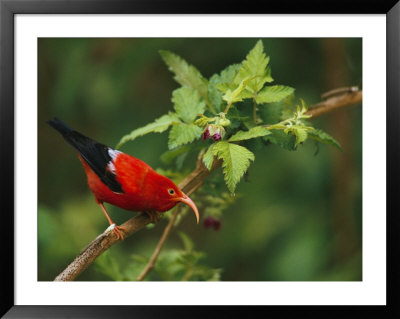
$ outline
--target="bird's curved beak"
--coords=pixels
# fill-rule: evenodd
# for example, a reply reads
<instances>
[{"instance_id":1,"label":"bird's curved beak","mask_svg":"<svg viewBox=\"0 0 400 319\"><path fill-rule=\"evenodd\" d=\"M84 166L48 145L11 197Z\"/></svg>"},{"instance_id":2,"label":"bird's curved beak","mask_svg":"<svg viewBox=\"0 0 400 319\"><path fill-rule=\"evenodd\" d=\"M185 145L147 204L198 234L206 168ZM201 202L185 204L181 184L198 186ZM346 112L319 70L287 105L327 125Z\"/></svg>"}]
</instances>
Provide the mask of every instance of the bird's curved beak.
<instances>
[{"instance_id":1,"label":"bird's curved beak","mask_svg":"<svg viewBox=\"0 0 400 319\"><path fill-rule=\"evenodd\" d=\"M186 204L187 205L192 208L196 216L197 220L197 224L199 224L199 220L200 218L198 210L195 204L187 195L183 194L183 195L180 199L181 202Z\"/></svg>"}]
</instances>

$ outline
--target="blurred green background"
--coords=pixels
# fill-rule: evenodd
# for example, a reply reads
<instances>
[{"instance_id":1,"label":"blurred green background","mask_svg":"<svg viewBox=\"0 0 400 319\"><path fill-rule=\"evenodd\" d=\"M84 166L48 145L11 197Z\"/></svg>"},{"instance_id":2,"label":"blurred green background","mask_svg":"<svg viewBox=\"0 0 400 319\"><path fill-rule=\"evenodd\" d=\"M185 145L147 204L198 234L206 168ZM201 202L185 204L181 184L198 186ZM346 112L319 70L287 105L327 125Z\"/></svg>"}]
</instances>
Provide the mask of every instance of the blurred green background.
<instances>
[{"instance_id":1,"label":"blurred green background","mask_svg":"<svg viewBox=\"0 0 400 319\"><path fill-rule=\"evenodd\" d=\"M171 94L178 85L160 57L158 50L170 50L198 68L206 79L233 63L240 63L257 42L258 38L161 38L116 38L112 39L58 38L40 38L38 42L38 144L39 195L38 202L38 280L50 281L67 266L85 246L109 225L87 186L84 172L74 150L44 121L57 116L80 132L113 148L123 135L152 121L172 109ZM164 250L183 248L178 232L182 231L191 237L196 250L206 253L202 263L209 267L221 269L221 280L228 281L353 281L362 280L362 206L361 202L362 147L362 111L360 105L313 119L313 125L326 131L341 143L345 153L326 145L321 145L317 154L313 143L308 142L292 153L273 145L255 152L256 160L250 167L248 182L241 181L237 189L235 203L221 216L222 227L217 231L196 224L192 214L188 215L169 237ZM322 93L338 87L362 84L362 39L272 38L262 40L270 62L274 84L288 85L296 89L296 96L303 98L309 106L318 102ZM168 221L164 219L153 228L143 229L119 244L112 247L100 263L139 273L143 267L131 255L150 257ZM124 145L121 150L145 161L154 168L169 168L159 157L167 150L167 133L147 135ZM112 280L97 265L91 265L77 280ZM106 205L111 217L118 225L137 214ZM189 171L196 167L192 157L185 161L183 171ZM154 274L147 279L161 280ZM113 260L104 263L105 257Z\"/></svg>"}]
</instances>

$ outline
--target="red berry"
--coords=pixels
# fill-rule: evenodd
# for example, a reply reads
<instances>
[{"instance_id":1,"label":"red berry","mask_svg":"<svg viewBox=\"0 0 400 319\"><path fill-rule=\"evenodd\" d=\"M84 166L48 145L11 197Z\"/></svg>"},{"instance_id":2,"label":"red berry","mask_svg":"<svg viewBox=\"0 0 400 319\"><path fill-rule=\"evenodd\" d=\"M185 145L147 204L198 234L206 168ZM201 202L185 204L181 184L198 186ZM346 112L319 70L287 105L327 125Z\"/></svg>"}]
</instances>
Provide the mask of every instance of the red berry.
<instances>
[{"instance_id":1,"label":"red berry","mask_svg":"<svg viewBox=\"0 0 400 319\"><path fill-rule=\"evenodd\" d=\"M216 133L211 137L215 140L213 141L217 141L221 140L221 136L219 132Z\"/></svg>"},{"instance_id":2,"label":"red berry","mask_svg":"<svg viewBox=\"0 0 400 319\"><path fill-rule=\"evenodd\" d=\"M205 131L203 132L202 136L202 140L206 140L209 136L210 138L210 135L208 127L207 127Z\"/></svg>"},{"instance_id":3,"label":"red berry","mask_svg":"<svg viewBox=\"0 0 400 319\"><path fill-rule=\"evenodd\" d=\"M219 220L214 220L214 224L213 226L214 230L218 231L220 229L221 225L221 221Z\"/></svg>"},{"instance_id":4,"label":"red berry","mask_svg":"<svg viewBox=\"0 0 400 319\"><path fill-rule=\"evenodd\" d=\"M204 227L207 228L212 227L214 225L214 221L213 217L209 216L211 217L207 217L203 222Z\"/></svg>"}]
</instances>

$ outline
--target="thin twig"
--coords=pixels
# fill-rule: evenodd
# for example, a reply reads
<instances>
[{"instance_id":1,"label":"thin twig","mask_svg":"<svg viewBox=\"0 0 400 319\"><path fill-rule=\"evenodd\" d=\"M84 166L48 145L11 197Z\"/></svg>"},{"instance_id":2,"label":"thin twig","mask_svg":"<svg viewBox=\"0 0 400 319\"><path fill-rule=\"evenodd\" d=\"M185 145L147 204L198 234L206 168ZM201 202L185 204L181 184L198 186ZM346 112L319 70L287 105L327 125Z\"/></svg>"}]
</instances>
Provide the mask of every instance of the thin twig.
<instances>
[{"instance_id":1,"label":"thin twig","mask_svg":"<svg viewBox=\"0 0 400 319\"><path fill-rule=\"evenodd\" d=\"M137 278L136 280L141 282L154 267L156 261L160 253L162 248L164 245L169 234L173 227L179 211L179 207L177 207L174 211L174 212L170 220L165 228L163 233L152 255L150 260L144 269L141 273Z\"/></svg>"},{"instance_id":2,"label":"thin twig","mask_svg":"<svg viewBox=\"0 0 400 319\"><path fill-rule=\"evenodd\" d=\"M306 114L310 115L314 118L338 109L355 105L362 103L362 91L349 91L342 94L331 97L315 105L311 106Z\"/></svg>"},{"instance_id":3,"label":"thin twig","mask_svg":"<svg viewBox=\"0 0 400 319\"><path fill-rule=\"evenodd\" d=\"M107 231L100 235L89 244L75 259L72 263L55 278L55 281L72 281L93 262L96 258L113 245L119 241L113 231ZM362 91L355 92L347 92L343 94L332 97L314 106L311 106L307 114L311 114L314 118L340 108L346 107L362 103ZM189 196L200 187L207 176L215 169L221 165L221 161L214 161L213 167L210 171L204 166L201 160L198 160L195 170L190 174L178 185L181 190ZM151 222L146 213L139 215L130 219L121 225L125 230L124 235L125 239ZM165 230L166 235L165 241L170 232ZM158 257L154 257L154 264L157 258ZM161 250L163 243L160 247Z\"/></svg>"},{"instance_id":4,"label":"thin twig","mask_svg":"<svg viewBox=\"0 0 400 319\"><path fill-rule=\"evenodd\" d=\"M333 96L344 93L355 92L359 91L359 87L357 86L354 86L350 87L346 87L336 88L327 92L326 92L321 95L321 99L326 99Z\"/></svg>"}]
</instances>

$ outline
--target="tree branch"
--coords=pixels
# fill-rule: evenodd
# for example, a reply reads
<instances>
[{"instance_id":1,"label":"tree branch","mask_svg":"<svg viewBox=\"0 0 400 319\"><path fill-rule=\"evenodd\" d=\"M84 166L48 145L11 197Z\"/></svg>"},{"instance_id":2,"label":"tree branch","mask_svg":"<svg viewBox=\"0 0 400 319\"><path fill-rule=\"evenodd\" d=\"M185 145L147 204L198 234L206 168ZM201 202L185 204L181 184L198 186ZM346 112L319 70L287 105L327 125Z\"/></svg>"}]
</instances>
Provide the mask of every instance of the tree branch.
<instances>
[{"instance_id":1,"label":"tree branch","mask_svg":"<svg viewBox=\"0 0 400 319\"><path fill-rule=\"evenodd\" d=\"M96 258L113 245L119 241L112 230L106 231L93 240L75 259L72 263L55 278L55 281L72 281L93 262ZM314 118L340 108L346 107L362 103L362 91L350 91L327 99L319 104L310 107L308 113ZM210 171L206 168L199 158L195 170L190 174L178 185L181 190L189 196L200 187L207 176L215 169L221 165L221 161L214 161L213 167ZM178 213L178 208L165 229L163 234L149 263L138 278L138 280L142 280L153 267L163 245L168 236L173 225L174 219ZM151 222L146 214L140 214L130 219L121 225L126 230L124 236L125 239Z\"/></svg>"},{"instance_id":2,"label":"tree branch","mask_svg":"<svg viewBox=\"0 0 400 319\"><path fill-rule=\"evenodd\" d=\"M337 95L331 97L315 105L311 106L306 114L310 115L314 118L320 116L338 109L355 105L362 103L362 91L349 90L350 91Z\"/></svg>"}]
</instances>

